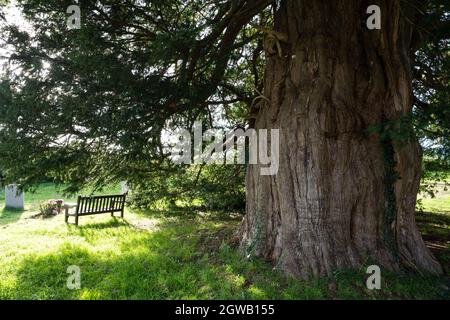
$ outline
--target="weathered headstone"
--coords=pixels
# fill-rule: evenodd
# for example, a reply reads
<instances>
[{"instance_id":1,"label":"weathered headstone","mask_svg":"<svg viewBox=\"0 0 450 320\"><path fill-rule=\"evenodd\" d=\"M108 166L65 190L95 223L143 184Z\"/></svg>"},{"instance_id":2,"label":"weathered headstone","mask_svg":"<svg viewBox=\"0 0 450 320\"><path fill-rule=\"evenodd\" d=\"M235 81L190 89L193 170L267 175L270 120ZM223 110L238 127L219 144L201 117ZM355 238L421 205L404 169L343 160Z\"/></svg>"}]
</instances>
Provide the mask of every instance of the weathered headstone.
<instances>
[{"instance_id":1,"label":"weathered headstone","mask_svg":"<svg viewBox=\"0 0 450 320\"><path fill-rule=\"evenodd\" d=\"M129 192L130 190L129 186L128 186L127 182L123 181L120 183L121 189L121 193L124 194Z\"/></svg>"},{"instance_id":2,"label":"weathered headstone","mask_svg":"<svg viewBox=\"0 0 450 320\"><path fill-rule=\"evenodd\" d=\"M23 210L25 206L24 203L24 193L19 190L17 185L12 184L14 185L10 185L6 186L5 191L5 199L6 205L5 203L6 208L19 209Z\"/></svg>"}]
</instances>

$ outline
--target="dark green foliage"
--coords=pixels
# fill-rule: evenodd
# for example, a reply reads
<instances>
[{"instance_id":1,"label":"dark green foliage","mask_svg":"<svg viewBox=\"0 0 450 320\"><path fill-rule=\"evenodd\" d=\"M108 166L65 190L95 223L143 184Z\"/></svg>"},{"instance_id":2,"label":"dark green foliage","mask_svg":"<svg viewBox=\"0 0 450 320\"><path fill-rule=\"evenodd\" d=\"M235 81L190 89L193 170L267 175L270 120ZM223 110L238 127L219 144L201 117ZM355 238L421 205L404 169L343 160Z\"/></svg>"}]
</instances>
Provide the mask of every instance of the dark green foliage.
<instances>
[{"instance_id":1,"label":"dark green foliage","mask_svg":"<svg viewBox=\"0 0 450 320\"><path fill-rule=\"evenodd\" d=\"M197 165L185 167L170 174L156 175L133 185L133 190L131 202L135 207L146 208L149 204L167 206L165 205L180 206L187 205L209 209L238 211L242 212L245 208L245 193L244 184L245 166L241 165L232 167L223 165Z\"/></svg>"},{"instance_id":2,"label":"dark green foliage","mask_svg":"<svg viewBox=\"0 0 450 320\"><path fill-rule=\"evenodd\" d=\"M424 34L424 40L420 41L415 56L415 61L413 70L414 78L413 86L415 95L413 117L416 133L419 137L424 150L424 169L423 182L428 181L433 177L435 181L445 181L446 172L450 172L450 46L450 1L425 1L426 9L419 31ZM435 188L427 182L422 188L424 192L433 193Z\"/></svg>"},{"instance_id":3,"label":"dark green foliage","mask_svg":"<svg viewBox=\"0 0 450 320\"><path fill-rule=\"evenodd\" d=\"M74 1L48 0L19 0L18 4L30 25L32 32L9 25L0 17L0 45L10 47L10 63L0 76L0 166L6 183L18 183L28 188L43 181L67 183L69 192L75 192L90 184L95 188L125 180L134 186L141 196L138 205L178 196L194 199L201 195L203 205L214 203L223 208L242 205L243 168L228 167L204 169L198 180L196 168L175 167L167 160L168 150L161 138L161 131L184 127L190 129L195 120L203 120L206 129L244 127L252 124L252 101L263 89L262 83L264 64L263 34L254 25L270 26L276 6L269 0L210 1L148 0L139 2L106 0L98 1L79 0L82 16L81 30L68 30L66 9ZM399 124L387 124L381 129L393 139L401 140L410 138L412 122L425 148L427 163L425 169L438 165L444 171L449 169L449 107L448 1L421 1L416 4L423 14L415 39L415 106L413 115L406 115ZM0 10L1 17L7 12Z\"/></svg>"},{"instance_id":4,"label":"dark green foliage","mask_svg":"<svg viewBox=\"0 0 450 320\"><path fill-rule=\"evenodd\" d=\"M391 141L395 143L400 146L408 143L415 138L414 132L412 124L412 117L409 115L404 115L398 119L385 121L381 124L372 126L368 128L368 134L377 134L381 141Z\"/></svg>"},{"instance_id":5,"label":"dark green foliage","mask_svg":"<svg viewBox=\"0 0 450 320\"><path fill-rule=\"evenodd\" d=\"M143 199L152 200L156 197L171 197L191 183L193 178L185 169L173 166L167 161L168 151L161 139L161 129L173 130L178 127L190 128L194 120L204 119L212 128L218 112L223 112L228 128L245 125L249 101L252 101L252 83L259 83L258 74L261 70L261 38L254 29L243 26L262 10L270 1L243 1L239 6L226 2L193 1L188 3L176 0L152 1L125 4L115 1L94 2L81 0L82 26L81 30L68 30L66 26L66 9L73 1L47 0L18 1L35 34L4 23L0 28L6 44L13 48L9 67L2 75L0 86L0 165L4 170L6 181L18 183L28 188L45 180L69 184L67 192L75 192L89 184L95 188L125 180L148 193ZM202 175L201 188L210 189L210 195L219 193L217 179L208 180ZM241 192L242 179L237 183L225 187L229 189L230 198ZM235 24L235 28L226 28L231 21ZM237 13L244 9L246 17ZM222 111L217 111L214 106L220 106Z\"/></svg>"}]
</instances>

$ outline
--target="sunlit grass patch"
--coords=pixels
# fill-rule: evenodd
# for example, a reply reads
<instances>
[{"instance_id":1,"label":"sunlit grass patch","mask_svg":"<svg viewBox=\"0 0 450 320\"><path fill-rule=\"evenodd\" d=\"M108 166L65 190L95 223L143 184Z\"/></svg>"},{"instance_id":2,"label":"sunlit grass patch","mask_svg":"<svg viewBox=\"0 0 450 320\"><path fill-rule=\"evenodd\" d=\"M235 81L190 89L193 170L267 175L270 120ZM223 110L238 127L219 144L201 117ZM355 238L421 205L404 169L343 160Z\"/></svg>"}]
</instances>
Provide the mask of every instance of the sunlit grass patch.
<instances>
[{"instance_id":1,"label":"sunlit grass patch","mask_svg":"<svg viewBox=\"0 0 450 320\"><path fill-rule=\"evenodd\" d=\"M36 208L32 206L26 211L21 212L5 210L0 212L0 299L382 299L418 299L447 298L442 278L408 274L395 274L383 270L382 290L370 291L365 286L367 275L364 270L336 271L332 277L300 281L284 275L267 262L259 259L245 257L228 241L242 219L239 214L191 211L186 209L167 211L125 211L125 219L112 218L109 214L81 217L79 227L65 224L63 215L42 219L33 219ZM81 290L71 290L67 288L67 268L72 264L81 268ZM442 227L444 215L426 215L430 233L435 234L434 227Z\"/></svg>"}]
</instances>

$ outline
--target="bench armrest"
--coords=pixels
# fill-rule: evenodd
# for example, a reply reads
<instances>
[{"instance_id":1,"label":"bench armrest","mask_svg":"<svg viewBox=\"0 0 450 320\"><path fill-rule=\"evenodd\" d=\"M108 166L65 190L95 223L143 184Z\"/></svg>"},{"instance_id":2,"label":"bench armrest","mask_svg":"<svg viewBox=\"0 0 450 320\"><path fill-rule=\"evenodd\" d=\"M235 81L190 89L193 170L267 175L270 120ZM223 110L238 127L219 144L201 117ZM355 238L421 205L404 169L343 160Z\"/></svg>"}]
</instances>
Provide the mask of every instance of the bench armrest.
<instances>
[{"instance_id":1,"label":"bench armrest","mask_svg":"<svg viewBox=\"0 0 450 320\"><path fill-rule=\"evenodd\" d=\"M75 203L65 203L64 206L64 208L68 208L66 209L77 207L77 204Z\"/></svg>"}]
</instances>

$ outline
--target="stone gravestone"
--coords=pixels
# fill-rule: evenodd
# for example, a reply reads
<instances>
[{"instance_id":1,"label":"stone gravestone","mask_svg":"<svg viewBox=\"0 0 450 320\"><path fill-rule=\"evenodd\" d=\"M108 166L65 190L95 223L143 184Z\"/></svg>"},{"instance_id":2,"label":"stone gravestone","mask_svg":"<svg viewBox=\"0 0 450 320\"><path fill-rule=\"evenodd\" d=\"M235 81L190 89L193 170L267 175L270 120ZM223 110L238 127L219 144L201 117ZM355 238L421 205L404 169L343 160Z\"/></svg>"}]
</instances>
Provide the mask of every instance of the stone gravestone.
<instances>
[{"instance_id":1,"label":"stone gravestone","mask_svg":"<svg viewBox=\"0 0 450 320\"><path fill-rule=\"evenodd\" d=\"M16 185L7 185L5 189L5 196L6 208L19 209L23 210L25 206L24 205L24 193L18 190L18 186Z\"/></svg>"},{"instance_id":2,"label":"stone gravestone","mask_svg":"<svg viewBox=\"0 0 450 320\"><path fill-rule=\"evenodd\" d=\"M130 190L129 186L128 186L127 182L123 181L120 183L121 189L121 193L124 194L129 192Z\"/></svg>"}]
</instances>

